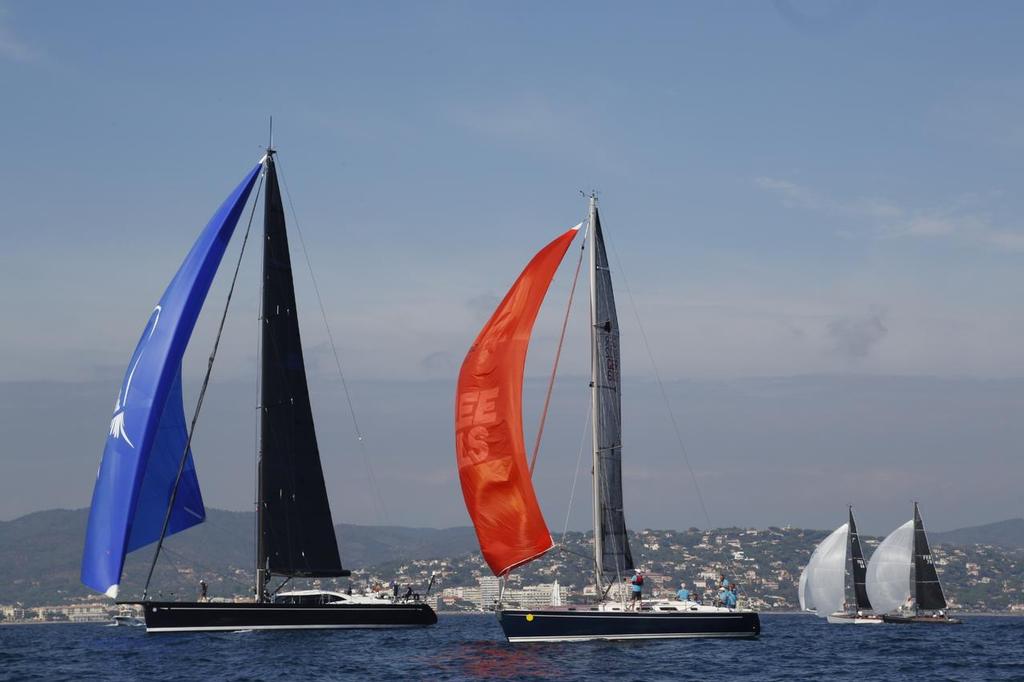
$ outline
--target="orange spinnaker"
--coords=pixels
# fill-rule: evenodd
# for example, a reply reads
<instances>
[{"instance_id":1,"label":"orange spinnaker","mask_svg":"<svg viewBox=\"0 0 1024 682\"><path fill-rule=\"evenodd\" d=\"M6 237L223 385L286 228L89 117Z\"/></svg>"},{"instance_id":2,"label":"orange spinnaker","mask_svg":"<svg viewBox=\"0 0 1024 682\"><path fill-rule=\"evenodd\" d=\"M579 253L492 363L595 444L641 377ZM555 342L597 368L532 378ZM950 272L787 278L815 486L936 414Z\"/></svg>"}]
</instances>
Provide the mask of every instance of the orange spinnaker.
<instances>
[{"instance_id":1,"label":"orange spinnaker","mask_svg":"<svg viewBox=\"0 0 1024 682\"><path fill-rule=\"evenodd\" d=\"M554 545L532 486L525 450L522 420L522 387L525 361L532 328L546 293L557 269L577 232L578 226L558 237L534 256L481 331L466 356L459 375L456 397L455 434L458 469L467 509L473 521L484 558L495 575L503 575L549 550Z\"/></svg>"}]
</instances>

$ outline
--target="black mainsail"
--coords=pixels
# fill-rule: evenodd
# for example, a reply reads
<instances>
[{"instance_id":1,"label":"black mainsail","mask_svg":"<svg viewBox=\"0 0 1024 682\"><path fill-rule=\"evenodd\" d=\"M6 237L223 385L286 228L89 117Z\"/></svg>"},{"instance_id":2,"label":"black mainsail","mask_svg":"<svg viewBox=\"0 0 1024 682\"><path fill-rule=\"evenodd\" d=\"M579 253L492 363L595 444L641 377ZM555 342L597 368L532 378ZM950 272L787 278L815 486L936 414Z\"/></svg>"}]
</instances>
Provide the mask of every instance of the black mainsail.
<instances>
[{"instance_id":1,"label":"black mainsail","mask_svg":"<svg viewBox=\"0 0 1024 682\"><path fill-rule=\"evenodd\" d=\"M266 160L266 175L261 346L260 440L258 462L258 546L257 550L258 600L267 578L272 575L295 577L336 577L350 574L342 568L319 455L304 364L283 205L272 151Z\"/></svg>"},{"instance_id":2,"label":"black mainsail","mask_svg":"<svg viewBox=\"0 0 1024 682\"><path fill-rule=\"evenodd\" d=\"M932 559L929 545L917 503L914 503L914 536L913 563L915 578L915 597L917 608L923 610L936 610L945 609L947 605Z\"/></svg>"},{"instance_id":3,"label":"black mainsail","mask_svg":"<svg viewBox=\"0 0 1024 682\"><path fill-rule=\"evenodd\" d=\"M849 522L850 552L852 573L856 605L858 610L868 610L872 608L866 589L866 577L867 567L851 507L849 509Z\"/></svg>"},{"instance_id":4,"label":"black mainsail","mask_svg":"<svg viewBox=\"0 0 1024 682\"><path fill-rule=\"evenodd\" d=\"M599 584L608 584L603 575L615 580L634 567L627 535L623 509L621 458L621 406L619 329L608 260L595 199L590 197L590 229L592 377L592 392L594 471L595 554Z\"/></svg>"}]
</instances>

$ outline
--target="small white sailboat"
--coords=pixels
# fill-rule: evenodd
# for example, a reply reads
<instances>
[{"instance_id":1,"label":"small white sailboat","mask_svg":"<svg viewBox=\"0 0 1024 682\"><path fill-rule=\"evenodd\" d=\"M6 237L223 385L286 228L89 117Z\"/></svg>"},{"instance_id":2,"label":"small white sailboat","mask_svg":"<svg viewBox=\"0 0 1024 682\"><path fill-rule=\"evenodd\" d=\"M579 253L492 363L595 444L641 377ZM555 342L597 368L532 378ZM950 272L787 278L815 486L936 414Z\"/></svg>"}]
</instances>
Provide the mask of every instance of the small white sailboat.
<instances>
[{"instance_id":1,"label":"small white sailboat","mask_svg":"<svg viewBox=\"0 0 1024 682\"><path fill-rule=\"evenodd\" d=\"M882 622L881 617L871 613L872 607L865 588L865 562L851 507L849 511L849 521L835 530L818 545L801 575L799 586L799 597L801 610L812 611L832 624L878 624ZM852 602L847 599L847 587L846 574L848 556L852 579L854 598Z\"/></svg>"}]
</instances>

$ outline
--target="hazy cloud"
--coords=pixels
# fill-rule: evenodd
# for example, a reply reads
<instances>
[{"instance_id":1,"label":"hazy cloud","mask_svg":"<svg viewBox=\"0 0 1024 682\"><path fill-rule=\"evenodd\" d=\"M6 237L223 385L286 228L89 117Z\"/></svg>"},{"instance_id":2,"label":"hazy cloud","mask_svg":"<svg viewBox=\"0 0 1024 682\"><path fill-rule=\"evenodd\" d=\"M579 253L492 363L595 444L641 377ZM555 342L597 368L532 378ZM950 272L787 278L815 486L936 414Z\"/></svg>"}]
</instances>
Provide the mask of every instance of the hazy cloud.
<instances>
[{"instance_id":1,"label":"hazy cloud","mask_svg":"<svg viewBox=\"0 0 1024 682\"><path fill-rule=\"evenodd\" d=\"M714 525L797 525L825 529L844 513L847 500L859 505L865 532L885 532L910 512L906 486L909 471L935 530L1019 516L1022 460L1015 455L1024 439L1024 422L1017 418L1024 404L1024 380L981 380L846 375L837 376L770 377L761 379L670 381L665 385ZM452 437L452 386L449 381L353 382L366 451L357 444L345 403L332 386L311 393L322 462L335 520L356 523L385 523L375 501L376 488L393 524L442 527L468 524L458 480ZM8 484L0 498L0 520L43 508L87 506L109 421L113 394L107 382L0 382L0 427L10 454L4 461ZM628 377L628 398L622 406L630 463L623 471L628 520L632 528L704 526L703 516L669 422L657 384ZM205 501L211 508L250 509L253 500L255 441L251 383L220 383L208 393L193 446ZM568 510L589 393L582 381L576 391L556 391L535 483L544 513L561 526ZM592 521L589 494L582 494L587 469L580 469L569 528L586 528ZM542 380L523 393L526 411L535 415L543 400Z\"/></svg>"},{"instance_id":2,"label":"hazy cloud","mask_svg":"<svg viewBox=\"0 0 1024 682\"><path fill-rule=\"evenodd\" d=\"M775 0L774 4L778 12L788 24L802 33L810 35L833 35L847 31L873 8L874 2L866 0L835 0L829 3L818 0L811 2L800 2L796 0Z\"/></svg>"},{"instance_id":3,"label":"hazy cloud","mask_svg":"<svg viewBox=\"0 0 1024 682\"><path fill-rule=\"evenodd\" d=\"M467 300L465 305L475 318L483 321L489 318L501 300L497 295L489 293L485 293L473 297Z\"/></svg>"},{"instance_id":4,"label":"hazy cloud","mask_svg":"<svg viewBox=\"0 0 1024 682\"><path fill-rule=\"evenodd\" d=\"M845 317L830 321L827 328L829 337L834 345L834 349L841 354L852 359L861 359L867 357L871 351L885 336L888 332L882 313L875 313L864 317Z\"/></svg>"},{"instance_id":5,"label":"hazy cloud","mask_svg":"<svg viewBox=\"0 0 1024 682\"><path fill-rule=\"evenodd\" d=\"M770 177L757 177L754 182L757 186L778 196L783 206L820 213L838 218L851 219L866 224L874 238L953 238L1002 250L1015 251L1024 250L1024 231L994 227L987 206L1000 197L999 191L980 194L970 193L962 195L940 207L926 209L913 207L877 197L863 197L847 200L839 199L792 181ZM837 226L837 231L850 234Z\"/></svg>"},{"instance_id":6,"label":"hazy cloud","mask_svg":"<svg viewBox=\"0 0 1024 682\"><path fill-rule=\"evenodd\" d=\"M419 366L428 372L435 373L441 372L447 375L455 366L454 358L450 352L446 351L436 351L425 356L419 361Z\"/></svg>"},{"instance_id":7,"label":"hazy cloud","mask_svg":"<svg viewBox=\"0 0 1024 682\"><path fill-rule=\"evenodd\" d=\"M36 59L39 55L38 51L19 38L10 26L10 22L5 9L0 6L0 56L18 62L28 62Z\"/></svg>"}]
</instances>

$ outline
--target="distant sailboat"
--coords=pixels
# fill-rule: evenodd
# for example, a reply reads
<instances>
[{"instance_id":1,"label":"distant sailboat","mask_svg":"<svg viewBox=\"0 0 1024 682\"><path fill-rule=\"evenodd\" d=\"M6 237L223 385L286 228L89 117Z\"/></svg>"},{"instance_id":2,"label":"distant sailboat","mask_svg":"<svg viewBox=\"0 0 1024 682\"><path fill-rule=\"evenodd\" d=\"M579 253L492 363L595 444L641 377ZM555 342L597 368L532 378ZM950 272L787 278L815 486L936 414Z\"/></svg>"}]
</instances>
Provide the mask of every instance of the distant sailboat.
<instances>
[{"instance_id":1,"label":"distant sailboat","mask_svg":"<svg viewBox=\"0 0 1024 682\"><path fill-rule=\"evenodd\" d=\"M914 518L899 527L883 540L872 556L868 566L866 586L868 593L877 613L886 614L882 617L886 623L897 623L960 624L960 620L948 616L945 612L947 605L932 558L929 545L917 502L914 502Z\"/></svg>"},{"instance_id":2,"label":"distant sailboat","mask_svg":"<svg viewBox=\"0 0 1024 682\"><path fill-rule=\"evenodd\" d=\"M545 246L528 264L476 338L460 370L456 399L455 437L458 468L466 504L475 527L483 556L494 574L504 579L512 570L540 557L554 546L531 482L531 469L526 459L522 422L522 393L524 364L533 325L554 274L581 226L575 226ZM594 502L594 561L598 598L592 605L561 605L532 610L508 607L499 601L496 611L506 637L511 642L700 637L756 637L760 631L759 615L752 610L699 605L691 601L651 600L634 611L608 595L612 586L633 575L634 565L624 521L621 467L622 454L619 331L610 270L595 197L590 198L588 219L591 309L591 394Z\"/></svg>"},{"instance_id":3,"label":"distant sailboat","mask_svg":"<svg viewBox=\"0 0 1024 682\"><path fill-rule=\"evenodd\" d=\"M870 613L871 605L864 586L865 562L851 507L848 522L839 527L817 546L802 574L799 583L799 597L801 610L810 611L834 624L877 624L882 622L880 617ZM846 582L847 556L849 556L854 595L853 610L848 609Z\"/></svg>"},{"instance_id":4,"label":"distant sailboat","mask_svg":"<svg viewBox=\"0 0 1024 682\"><path fill-rule=\"evenodd\" d=\"M245 603L152 601L144 594L141 602L148 632L258 629L392 627L424 626L436 623L436 616L427 604L316 590L280 593L281 586L293 578L336 578L350 575L341 565L315 432L302 353L286 227L273 148L242 180L206 226L153 311L130 361L118 396L93 494L81 569L83 584L116 599L126 554L156 542L158 554L164 538L205 521L205 511L191 452L192 427L186 425L182 395L181 362L190 337L228 243L258 178L265 178L261 325L259 437L257 488L257 539L254 600ZM285 578L273 591L268 586L274 576ZM207 369L207 383L217 349L216 342ZM207 389L204 381L198 405Z\"/></svg>"}]
</instances>

